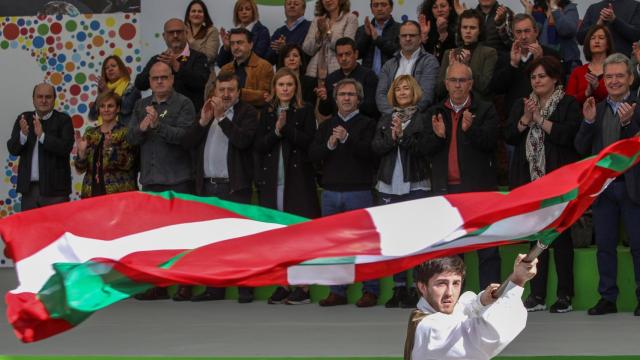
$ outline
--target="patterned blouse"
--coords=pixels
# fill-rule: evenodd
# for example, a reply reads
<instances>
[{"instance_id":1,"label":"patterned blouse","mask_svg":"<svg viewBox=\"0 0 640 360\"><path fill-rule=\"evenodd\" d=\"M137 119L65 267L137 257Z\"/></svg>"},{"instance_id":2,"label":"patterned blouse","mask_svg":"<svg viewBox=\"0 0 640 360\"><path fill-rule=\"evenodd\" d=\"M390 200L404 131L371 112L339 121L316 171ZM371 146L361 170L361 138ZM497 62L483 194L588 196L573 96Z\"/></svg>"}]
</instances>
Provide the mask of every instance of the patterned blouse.
<instances>
[{"instance_id":1,"label":"patterned blouse","mask_svg":"<svg viewBox=\"0 0 640 360\"><path fill-rule=\"evenodd\" d=\"M75 168L80 173L86 173L82 183L81 198L86 198L98 195L137 190L137 167L138 149L126 141L128 128L119 122L112 130L110 135L102 133L99 126L88 128L85 132L84 136L88 143L85 160L76 155L74 159Z\"/></svg>"}]
</instances>

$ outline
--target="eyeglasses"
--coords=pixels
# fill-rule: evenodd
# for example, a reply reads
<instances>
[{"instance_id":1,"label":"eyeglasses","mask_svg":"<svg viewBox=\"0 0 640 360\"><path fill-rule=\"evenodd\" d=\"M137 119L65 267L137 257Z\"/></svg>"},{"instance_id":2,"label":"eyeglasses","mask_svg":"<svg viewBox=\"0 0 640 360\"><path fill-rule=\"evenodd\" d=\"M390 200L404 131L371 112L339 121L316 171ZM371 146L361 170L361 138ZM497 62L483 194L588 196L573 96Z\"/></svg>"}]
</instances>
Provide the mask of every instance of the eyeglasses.
<instances>
[{"instance_id":1,"label":"eyeglasses","mask_svg":"<svg viewBox=\"0 0 640 360\"><path fill-rule=\"evenodd\" d=\"M414 38L419 36L421 34L412 33L410 34L400 34L399 37L402 38Z\"/></svg>"},{"instance_id":2,"label":"eyeglasses","mask_svg":"<svg viewBox=\"0 0 640 360\"><path fill-rule=\"evenodd\" d=\"M342 97L355 97L358 95L354 92L339 92L338 91L337 96Z\"/></svg>"},{"instance_id":3,"label":"eyeglasses","mask_svg":"<svg viewBox=\"0 0 640 360\"><path fill-rule=\"evenodd\" d=\"M151 76L150 79L151 81L156 82L164 81L168 81L169 77L170 76L165 75L163 76Z\"/></svg>"},{"instance_id":4,"label":"eyeglasses","mask_svg":"<svg viewBox=\"0 0 640 360\"><path fill-rule=\"evenodd\" d=\"M472 80L469 78L446 78L446 81L456 84L464 84L470 80Z\"/></svg>"}]
</instances>

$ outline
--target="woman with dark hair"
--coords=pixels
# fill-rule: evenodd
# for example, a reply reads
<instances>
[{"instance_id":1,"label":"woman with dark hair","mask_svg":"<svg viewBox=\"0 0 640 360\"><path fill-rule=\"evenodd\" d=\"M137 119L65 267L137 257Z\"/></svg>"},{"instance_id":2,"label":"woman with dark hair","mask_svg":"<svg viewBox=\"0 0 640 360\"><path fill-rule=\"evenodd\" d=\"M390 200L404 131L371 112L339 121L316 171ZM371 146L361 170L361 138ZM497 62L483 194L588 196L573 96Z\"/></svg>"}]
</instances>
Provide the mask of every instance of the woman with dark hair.
<instances>
[{"instance_id":1,"label":"woman with dark hair","mask_svg":"<svg viewBox=\"0 0 640 360\"><path fill-rule=\"evenodd\" d=\"M214 26L207 7L202 0L192 0L187 7L184 18L189 46L193 49L206 55L211 68L215 65L215 61L220 44L219 33L215 26Z\"/></svg>"},{"instance_id":2,"label":"woman with dark hair","mask_svg":"<svg viewBox=\"0 0 640 360\"><path fill-rule=\"evenodd\" d=\"M472 69L473 77L473 94L482 100L491 102L493 99L493 94L490 88L490 84L498 57L497 51L493 48L481 45L481 43L484 38L484 23L483 16L480 12L471 9L462 11L459 17L457 32L459 47L445 51L441 64L436 90L437 97L444 98L448 95L444 82L446 75L447 67L454 62L460 62L466 64Z\"/></svg>"},{"instance_id":3,"label":"woman with dark hair","mask_svg":"<svg viewBox=\"0 0 640 360\"><path fill-rule=\"evenodd\" d=\"M101 70L101 74L96 81L98 89L98 94L108 91L112 91L122 99L119 105L119 121L127 125L133 111L136 101L141 98L141 94L131 81L129 71L119 56L115 55L110 55L104 60ZM96 99L90 109L89 119L93 120L97 120L97 125L101 125L102 121L99 113Z\"/></svg>"},{"instance_id":4,"label":"woman with dark hair","mask_svg":"<svg viewBox=\"0 0 640 360\"><path fill-rule=\"evenodd\" d=\"M441 63L445 51L456 47L456 33L458 18L458 14L454 6L453 0L424 0L419 9L419 22L421 26L422 42L424 49L435 56Z\"/></svg>"},{"instance_id":5,"label":"woman with dark hair","mask_svg":"<svg viewBox=\"0 0 640 360\"><path fill-rule=\"evenodd\" d=\"M582 120L581 107L573 97L566 95L562 86L563 73L561 63L555 57L544 56L532 61L527 69L533 90L529 97L517 102L512 109L505 132L505 138L508 144L513 145L514 149L509 174L511 189L533 181L560 167L578 160L579 157L574 147L574 140ZM551 306L550 311L555 313L572 311L571 300L573 293L573 247L570 231L564 231L553 243L558 282L556 303ZM545 310L548 268L548 252L544 252L538 258L538 274L531 284L531 293L524 303L528 311Z\"/></svg>"},{"instance_id":6,"label":"woman with dark hair","mask_svg":"<svg viewBox=\"0 0 640 360\"><path fill-rule=\"evenodd\" d=\"M576 67L570 75L567 86L567 94L573 96L582 105L592 95L597 103L607 98L608 94L604 82L603 74L604 70L603 65L606 58L614 52L612 35L606 25L595 25L590 29L585 37L583 52L588 63L584 65Z\"/></svg>"},{"instance_id":7,"label":"woman with dark hair","mask_svg":"<svg viewBox=\"0 0 640 360\"><path fill-rule=\"evenodd\" d=\"M265 59L270 46L270 34L268 28L263 25L259 20L259 13L255 0L237 0L234 7L233 14L233 22L235 27L245 28L252 33L253 45L252 51L261 58ZM217 60L217 64L220 68L234 59L230 51L229 38L229 34L222 26L220 29L220 36L223 45L220 49Z\"/></svg>"},{"instance_id":8,"label":"woman with dark hair","mask_svg":"<svg viewBox=\"0 0 640 360\"><path fill-rule=\"evenodd\" d=\"M308 149L315 137L316 123L312 107L302 101L300 82L294 71L286 67L282 67L274 75L271 86L271 102L260 114L260 124L256 137L255 149L257 153L257 167L256 180L259 204L266 207L309 218L320 217L320 211L314 167L308 156ZM279 286L269 299L269 303L306 304L310 302L309 288L300 286L293 291Z\"/></svg>"},{"instance_id":9,"label":"woman with dark hair","mask_svg":"<svg viewBox=\"0 0 640 360\"><path fill-rule=\"evenodd\" d=\"M85 198L113 193L137 190L136 147L128 143L126 137L129 128L117 119L120 110L121 98L111 90L100 94L97 99L96 104L102 121L100 125L87 128L82 137L76 132L76 139L77 154L74 159L74 166L79 173L85 173L82 185L81 198Z\"/></svg>"},{"instance_id":10,"label":"woman with dark hair","mask_svg":"<svg viewBox=\"0 0 640 360\"><path fill-rule=\"evenodd\" d=\"M354 39L358 28L358 20L356 16L350 12L350 0L316 0L315 9L315 17L310 26L309 31L302 45L303 51L311 58L307 68L306 75L316 78L324 80L328 74L339 69L339 65L336 57L335 48L335 44L337 40L343 37L348 37Z\"/></svg>"},{"instance_id":11,"label":"woman with dark hair","mask_svg":"<svg viewBox=\"0 0 640 360\"><path fill-rule=\"evenodd\" d=\"M304 54L301 47L297 44L290 43L284 46L282 50L280 51L278 61L276 67L280 69L285 67L293 71L299 78L301 85L302 98L304 102L312 105L316 103L316 97L315 90L317 86L317 79L306 75L306 67Z\"/></svg>"}]
</instances>

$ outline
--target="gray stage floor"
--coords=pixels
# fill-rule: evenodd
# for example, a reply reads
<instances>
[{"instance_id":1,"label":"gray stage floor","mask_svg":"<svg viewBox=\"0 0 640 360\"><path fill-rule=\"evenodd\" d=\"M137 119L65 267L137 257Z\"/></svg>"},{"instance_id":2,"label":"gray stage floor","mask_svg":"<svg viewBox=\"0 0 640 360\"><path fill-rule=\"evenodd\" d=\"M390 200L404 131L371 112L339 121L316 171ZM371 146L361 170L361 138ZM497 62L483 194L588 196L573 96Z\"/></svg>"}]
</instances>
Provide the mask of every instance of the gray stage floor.
<instances>
[{"instance_id":1,"label":"gray stage floor","mask_svg":"<svg viewBox=\"0 0 640 360\"><path fill-rule=\"evenodd\" d=\"M352 305L326 309L315 304L300 306L268 305L263 302L241 305L233 301L198 303L177 303L170 301L141 302L128 300L99 312L75 329L38 343L25 345L17 340L5 318L0 326L0 354L7 355L29 354L34 355L151 355L186 356L401 356L408 310L377 308L359 309ZM584 312L574 312L566 314L538 313L530 315L526 330L501 355L640 355L640 319L629 312L592 318ZM0 269L0 292L4 293L15 285L14 272L10 269ZM6 305L2 302L0 313L5 314Z\"/></svg>"}]
</instances>

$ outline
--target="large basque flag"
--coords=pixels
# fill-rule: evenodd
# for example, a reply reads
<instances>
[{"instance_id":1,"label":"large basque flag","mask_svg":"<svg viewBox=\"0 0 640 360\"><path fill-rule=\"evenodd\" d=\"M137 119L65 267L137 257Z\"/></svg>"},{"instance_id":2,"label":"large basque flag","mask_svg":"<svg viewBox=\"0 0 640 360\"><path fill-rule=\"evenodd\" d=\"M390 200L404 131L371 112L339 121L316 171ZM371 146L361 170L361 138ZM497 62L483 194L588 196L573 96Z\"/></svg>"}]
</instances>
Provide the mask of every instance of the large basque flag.
<instances>
[{"instance_id":1,"label":"large basque flag","mask_svg":"<svg viewBox=\"0 0 640 360\"><path fill-rule=\"evenodd\" d=\"M8 319L23 342L36 341L66 330L80 323L95 311L154 286L189 284L220 286L258 286L280 284L341 284L383 277L409 268L430 258L509 243L538 240L548 244L573 223L612 180L638 162L640 154L640 137L636 137L612 144L597 156L564 167L534 182L508 193L491 192L448 195L353 211L310 221L306 219L259 207L173 193L129 192L51 206L21 213L0 220L0 233L15 264L20 286L6 295Z\"/></svg>"}]
</instances>

